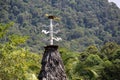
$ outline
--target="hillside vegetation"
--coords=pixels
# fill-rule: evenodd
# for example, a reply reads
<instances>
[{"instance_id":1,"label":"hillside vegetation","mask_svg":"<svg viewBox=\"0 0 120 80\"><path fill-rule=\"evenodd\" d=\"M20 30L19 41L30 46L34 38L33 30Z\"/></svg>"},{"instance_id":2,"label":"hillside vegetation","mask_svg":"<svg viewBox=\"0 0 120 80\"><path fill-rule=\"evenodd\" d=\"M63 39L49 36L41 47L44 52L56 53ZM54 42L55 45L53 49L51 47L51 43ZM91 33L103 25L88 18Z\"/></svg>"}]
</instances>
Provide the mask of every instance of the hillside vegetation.
<instances>
[{"instance_id":1,"label":"hillside vegetation","mask_svg":"<svg viewBox=\"0 0 120 80\"><path fill-rule=\"evenodd\" d=\"M63 41L55 43L55 44L59 44L61 47L65 47L74 51L81 51L85 49L87 47L91 45L95 45L99 47L105 43L108 42L115 42L119 44L120 44L120 9L113 3L109 3L108 0L0 0L0 22L3 23L7 23L12 21L15 22L15 27L11 27L11 32L8 34L18 33L16 34L30 36L29 39L25 45L26 46L27 46L32 50L30 51L38 52L42 50L44 45L48 45L48 41L44 38L48 38L48 35L46 35L41 32L45 25L49 25L49 21L45 16L45 14L52 14L61 18L61 20L60 21L56 21L53 23L59 23L59 27L55 27L61 29L61 32L57 35L62 37Z\"/></svg>"},{"instance_id":2,"label":"hillside vegetation","mask_svg":"<svg viewBox=\"0 0 120 80\"><path fill-rule=\"evenodd\" d=\"M120 45L117 44L113 42L108 42L100 48L95 47L97 46L92 46L92 45L86 48L84 51L80 52L74 52L65 48L59 48L59 51L63 61L68 80L120 80ZM0 80L38 80L37 77L41 69L41 67L40 63L42 58L41 54L30 52L30 50L22 46L21 46L27 39L27 37L26 36L22 36L15 34L7 34L9 30L10 26L14 25L12 24L14 23L11 23L7 24L0 24L0 40L2 40L4 38L8 39L7 40L7 42L0 42Z\"/></svg>"}]
</instances>

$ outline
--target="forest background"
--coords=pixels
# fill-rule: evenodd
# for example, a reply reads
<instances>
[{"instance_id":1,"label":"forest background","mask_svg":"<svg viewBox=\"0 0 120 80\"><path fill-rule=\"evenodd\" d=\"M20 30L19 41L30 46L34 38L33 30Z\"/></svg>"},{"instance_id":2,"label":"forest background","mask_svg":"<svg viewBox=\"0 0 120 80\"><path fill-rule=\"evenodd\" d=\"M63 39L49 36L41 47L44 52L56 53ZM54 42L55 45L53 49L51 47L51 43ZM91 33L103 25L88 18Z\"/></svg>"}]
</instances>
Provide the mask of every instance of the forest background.
<instances>
[{"instance_id":1,"label":"forest background","mask_svg":"<svg viewBox=\"0 0 120 80\"><path fill-rule=\"evenodd\" d=\"M62 31L55 36L61 36L63 39L63 41L54 43L60 46L60 53L62 57L68 77L71 80L108 80L119 80L120 68L119 63L120 65L120 14L120 9L116 5L116 4L112 2L108 2L108 0L65 0L38 0L0 0L0 35L1 39L0 50L0 80L17 80L15 79L23 80L35 80L38 73L40 69L40 63L42 55L41 54L45 46L49 44L46 39L49 36L41 33L42 29L47 29L45 26L49 25L49 21L45 16L45 14L52 14L62 19L59 21L54 21L54 24L59 23L59 26L55 27L55 29L59 29Z\"/></svg>"}]
</instances>

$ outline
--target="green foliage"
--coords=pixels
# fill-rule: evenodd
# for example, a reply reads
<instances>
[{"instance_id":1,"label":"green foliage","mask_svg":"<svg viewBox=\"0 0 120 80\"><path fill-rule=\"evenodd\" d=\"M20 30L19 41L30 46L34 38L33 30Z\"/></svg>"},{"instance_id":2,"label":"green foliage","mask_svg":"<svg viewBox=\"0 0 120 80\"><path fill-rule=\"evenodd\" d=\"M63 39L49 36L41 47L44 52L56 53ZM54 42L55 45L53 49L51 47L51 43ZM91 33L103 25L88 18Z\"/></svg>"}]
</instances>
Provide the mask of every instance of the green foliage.
<instances>
[{"instance_id":1,"label":"green foliage","mask_svg":"<svg viewBox=\"0 0 120 80\"><path fill-rule=\"evenodd\" d=\"M120 26L119 28L120 20L119 22L120 17L119 12L120 14L120 10L115 4L111 3L110 3L106 0L84 0L86 1L80 0L69 0L65 1L57 0L56 1L50 0L51 1L45 0L29 0L31 1L25 0L6 0L4 3L4 0L1 0L0 2L1 6L0 13L0 22L5 23L9 22L10 21L14 21L15 23L15 27L11 29L11 32L14 33L18 33L24 35L31 36L26 44L27 45L28 45L32 51L37 52L38 52L44 48L41 47L49 43L45 40L45 35L41 33L42 29L44 28L43 25L49 25L49 20L43 15L48 14L52 14L61 18L61 20L57 22L60 24L61 31L58 35L62 37L64 41L63 41L58 44L62 47L67 47L67 48L72 50L72 51L76 50L77 51L83 51L87 47L94 44L98 47L102 46L104 42L114 41L120 44L119 38L120 32ZM65 44L67 45L62 45ZM74 43L74 47L73 45Z\"/></svg>"},{"instance_id":2,"label":"green foliage","mask_svg":"<svg viewBox=\"0 0 120 80\"><path fill-rule=\"evenodd\" d=\"M115 50L118 50L120 48L116 43L112 42L109 42L107 43L102 47L101 52L104 53L104 57L108 56L106 57L110 60L114 59L113 58L113 55L117 55L117 51ZM119 51L118 52L119 54ZM115 52L116 52L116 53L115 54Z\"/></svg>"},{"instance_id":3,"label":"green foliage","mask_svg":"<svg viewBox=\"0 0 120 80\"><path fill-rule=\"evenodd\" d=\"M120 61L120 56L119 58L120 52L120 45L117 44L113 42L107 42L103 47L99 48L98 48L94 45L92 45L85 49L85 51L81 52L74 52L71 50L64 48L60 48L60 53L62 57L68 79L71 80L111 80L119 80L119 75L120 65L119 67ZM37 76L40 70L41 64L40 66L41 58L42 56L36 53L30 52L28 49L20 47L22 46L21 44L25 43L25 41L29 38L27 37L14 34L10 34L6 37L6 33L2 33L2 31L7 31L10 25L8 25L8 28L4 29L2 29L2 27L6 27L6 25L1 25L1 33L4 37L1 37L1 39L5 37L7 40L6 41L2 43L1 41L0 46L0 80L37 80Z\"/></svg>"},{"instance_id":4,"label":"green foliage","mask_svg":"<svg viewBox=\"0 0 120 80\"><path fill-rule=\"evenodd\" d=\"M103 63L103 61L98 55L90 54L87 58L85 62L86 65L88 66L92 66L99 65Z\"/></svg>"},{"instance_id":5,"label":"green foliage","mask_svg":"<svg viewBox=\"0 0 120 80\"><path fill-rule=\"evenodd\" d=\"M119 74L120 71L118 70L117 72L117 69L119 69L120 60L119 55L119 50L120 46L115 43L111 42L108 42L110 43L106 43L101 49L99 49L96 47L92 45L87 48L84 52L79 53L73 52L67 49L63 48L60 49L60 51L65 67L67 75L69 80L105 80L103 79L108 80L115 80L115 79L119 80L119 77L115 75ZM111 58L113 59L109 59L110 56L106 54L109 54L109 52L110 45L114 46L110 49L115 49L112 52ZM107 48L104 48L104 51L103 48L104 47L107 46ZM105 51L106 53L103 52ZM109 44L109 48L108 46ZM107 50L108 52L106 52ZM99 51L100 50L102 51ZM111 50L110 51L111 53ZM102 57L103 56L105 57Z\"/></svg>"},{"instance_id":6,"label":"green foliage","mask_svg":"<svg viewBox=\"0 0 120 80\"><path fill-rule=\"evenodd\" d=\"M99 54L99 51L97 47L93 45L91 46L89 46L86 51L90 54Z\"/></svg>"},{"instance_id":7,"label":"green foliage","mask_svg":"<svg viewBox=\"0 0 120 80\"><path fill-rule=\"evenodd\" d=\"M12 25L13 27L13 24L15 23L11 22L7 24L4 24L0 23L0 38L2 38L8 31L8 27L9 29Z\"/></svg>"},{"instance_id":8,"label":"green foliage","mask_svg":"<svg viewBox=\"0 0 120 80\"><path fill-rule=\"evenodd\" d=\"M104 67L104 68L101 74L101 80L119 80L120 79L119 75L120 77L120 65L116 64L111 64L113 65L109 66Z\"/></svg>"},{"instance_id":9,"label":"green foliage","mask_svg":"<svg viewBox=\"0 0 120 80\"><path fill-rule=\"evenodd\" d=\"M0 70L0 79L3 80L17 80L15 79L24 80L37 80L37 79L36 77L40 69L40 65L39 61L40 62L39 60L41 59L40 55L31 53L25 49L18 49L20 50L15 50L12 52L8 54L8 53L5 54L4 52L4 57L1 58L0 63L1 61ZM29 76L32 75L34 76Z\"/></svg>"},{"instance_id":10,"label":"green foliage","mask_svg":"<svg viewBox=\"0 0 120 80\"><path fill-rule=\"evenodd\" d=\"M49 13L57 16L61 18L61 21L57 22L61 24L61 33L57 34L63 38L63 41L58 44L62 47L68 48L66 49L60 49L60 51L63 61L65 65L66 72L68 76L68 79L73 80L119 80L120 68L119 63L120 65L120 45L119 47L120 41L120 17L119 12L120 14L120 9L113 3L109 3L108 0L55 0L57 1L49 0L4 0L0 0L0 22L4 23L5 24L0 24L0 39L1 37L0 44L0 79L3 80L35 80L35 75L37 75L39 71L40 67L39 61L37 61L41 59L41 55L31 53L33 52L39 52L44 49L43 48L44 45L48 44L45 39L45 35L41 33L42 28L43 30L43 25L49 25L48 19L44 17L44 14ZM31 52L30 51L26 49L21 47L24 42L25 44L26 45L30 47ZM13 23L8 23L6 22L10 22L11 21L15 22L15 26ZM31 36L29 38L25 36L24 35ZM28 43L25 43L26 39ZM11 27L9 26L14 26L14 27L9 28ZM7 34L8 30L10 32ZM10 28L10 30L7 29ZM17 33L18 35L15 34ZM106 43L105 45L103 44Z\"/></svg>"},{"instance_id":11,"label":"green foliage","mask_svg":"<svg viewBox=\"0 0 120 80\"><path fill-rule=\"evenodd\" d=\"M60 51L61 57L62 55L63 62L65 66L66 73L68 76L70 80L72 80L74 75L74 73L73 72L76 65L78 61L78 58L79 54L74 52L70 52L70 51L64 48L61 48Z\"/></svg>"},{"instance_id":12,"label":"green foliage","mask_svg":"<svg viewBox=\"0 0 120 80\"><path fill-rule=\"evenodd\" d=\"M29 38L27 36L23 36L12 34L14 35L11 35L9 36L9 40L12 45L17 45L25 43L25 41Z\"/></svg>"},{"instance_id":13,"label":"green foliage","mask_svg":"<svg viewBox=\"0 0 120 80\"><path fill-rule=\"evenodd\" d=\"M36 54L38 53L34 54L36 53L31 53L30 51L25 48L21 48L19 45L23 43L27 40L27 37L13 34L14 35L9 35L8 40L7 42L1 43L0 44L0 80L37 80L37 79L36 75L37 76L40 69L40 68L41 64L40 66L41 55ZM1 34L5 36L6 32L4 33L1 33L3 32L8 30L8 28L12 25L8 25L9 24L5 25L1 25L1 27L4 27L1 29L2 32L0 33ZM5 28L6 29L2 29L4 28Z\"/></svg>"},{"instance_id":14,"label":"green foliage","mask_svg":"<svg viewBox=\"0 0 120 80\"><path fill-rule=\"evenodd\" d=\"M113 53L112 58L113 56L113 60L118 59L120 59L120 46L119 49L115 49L117 50Z\"/></svg>"}]
</instances>

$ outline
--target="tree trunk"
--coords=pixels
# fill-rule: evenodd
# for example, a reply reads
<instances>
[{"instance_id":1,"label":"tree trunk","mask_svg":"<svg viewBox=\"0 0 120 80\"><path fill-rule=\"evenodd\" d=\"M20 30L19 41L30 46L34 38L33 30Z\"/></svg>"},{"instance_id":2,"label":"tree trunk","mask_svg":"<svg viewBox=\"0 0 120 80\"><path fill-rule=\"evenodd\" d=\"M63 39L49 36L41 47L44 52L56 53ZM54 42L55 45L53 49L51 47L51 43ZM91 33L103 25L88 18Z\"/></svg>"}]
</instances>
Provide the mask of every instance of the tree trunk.
<instances>
[{"instance_id":1,"label":"tree trunk","mask_svg":"<svg viewBox=\"0 0 120 80\"><path fill-rule=\"evenodd\" d=\"M66 74L65 73L64 66L62 60L58 51L58 46L52 45L45 47L45 51L43 57L41 65L42 63L42 67L38 77L39 80L67 80Z\"/></svg>"}]
</instances>

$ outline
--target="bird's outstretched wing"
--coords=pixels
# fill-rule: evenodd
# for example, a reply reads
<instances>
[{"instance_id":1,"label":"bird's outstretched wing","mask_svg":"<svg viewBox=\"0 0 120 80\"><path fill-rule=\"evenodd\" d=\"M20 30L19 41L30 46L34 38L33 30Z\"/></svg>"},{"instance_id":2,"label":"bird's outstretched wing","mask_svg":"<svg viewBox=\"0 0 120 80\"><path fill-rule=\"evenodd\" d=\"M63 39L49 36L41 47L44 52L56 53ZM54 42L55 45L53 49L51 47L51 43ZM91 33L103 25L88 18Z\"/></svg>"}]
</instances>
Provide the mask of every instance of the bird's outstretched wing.
<instances>
[{"instance_id":1,"label":"bird's outstretched wing","mask_svg":"<svg viewBox=\"0 0 120 80\"><path fill-rule=\"evenodd\" d=\"M50 31L42 30L43 33L48 34L49 32Z\"/></svg>"}]
</instances>

